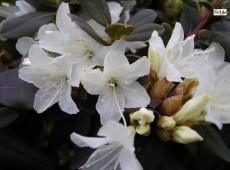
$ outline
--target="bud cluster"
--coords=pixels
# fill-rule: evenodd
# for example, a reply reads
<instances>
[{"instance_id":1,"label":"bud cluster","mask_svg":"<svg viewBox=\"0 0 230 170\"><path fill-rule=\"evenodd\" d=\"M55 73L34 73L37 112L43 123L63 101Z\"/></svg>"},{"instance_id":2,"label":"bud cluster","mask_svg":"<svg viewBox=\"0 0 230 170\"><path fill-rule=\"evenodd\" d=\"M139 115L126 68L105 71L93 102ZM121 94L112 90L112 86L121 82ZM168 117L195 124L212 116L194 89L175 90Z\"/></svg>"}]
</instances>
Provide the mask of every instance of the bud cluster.
<instances>
[{"instance_id":1,"label":"bud cluster","mask_svg":"<svg viewBox=\"0 0 230 170\"><path fill-rule=\"evenodd\" d=\"M204 110L209 100L209 96L205 94L196 97L192 97L192 93L195 89L198 83L195 79L185 79L177 85L172 82L168 81L164 78L165 79L157 79L154 73L154 69L152 66L149 78L150 79L149 84L147 90L152 99L156 99L162 102L154 109L158 112L157 128L157 132L160 139L164 141L169 141L171 140L175 142L185 144L197 141L202 141L203 139L198 133L191 128L192 126L200 124L204 119L205 114L206 114Z\"/></svg>"}]
</instances>

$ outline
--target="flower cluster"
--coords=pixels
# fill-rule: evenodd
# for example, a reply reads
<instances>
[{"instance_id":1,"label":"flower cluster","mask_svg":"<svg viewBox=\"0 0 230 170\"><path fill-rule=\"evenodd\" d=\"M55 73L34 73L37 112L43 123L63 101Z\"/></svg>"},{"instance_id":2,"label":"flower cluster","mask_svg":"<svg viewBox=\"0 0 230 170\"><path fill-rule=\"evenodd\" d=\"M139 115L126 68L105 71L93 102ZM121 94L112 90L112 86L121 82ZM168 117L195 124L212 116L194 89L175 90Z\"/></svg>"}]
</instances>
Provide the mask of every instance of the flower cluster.
<instances>
[{"instance_id":1,"label":"flower cluster","mask_svg":"<svg viewBox=\"0 0 230 170\"><path fill-rule=\"evenodd\" d=\"M61 2L56 15L56 23L50 23L41 27L34 38L27 37L19 38L16 47L23 57L18 76L23 80L33 84L38 88L34 102L34 109L41 114L57 102L61 110L69 114L75 114L79 112L76 102L71 96L73 88L80 88L81 85L90 95L98 95L96 109L100 116L100 121L102 125L97 134L103 137L85 137L75 133L71 133L71 140L80 147L98 148L81 168L86 169L109 169L138 170L143 169L135 156L134 139L135 133L146 136L156 132L162 141L172 141L184 144L203 140L202 136L190 127L204 123L213 123L220 129L224 123L230 123L230 93L224 90L230 87L230 80L227 75L230 70L230 65L224 61L224 49L217 43L213 43L205 50L194 48L194 34L184 39L184 33L180 23L176 23L170 39L166 47L157 31L153 31L148 43L148 57L144 56L131 63L124 53L128 51L134 52L138 49L146 46L146 42L142 41L127 42L122 36L118 38L111 40L104 27L92 19L87 22L102 39L110 42L107 46L99 43L79 25L71 20L69 4ZM118 23L123 7L118 3L109 1L108 5L111 17L112 23ZM129 19L129 8L126 12L125 24ZM141 77L145 79L145 83L138 81ZM131 120L127 121L126 112ZM136 111L128 111L131 107ZM155 127L157 131L150 131ZM122 119L123 124L118 122Z\"/></svg>"}]
</instances>

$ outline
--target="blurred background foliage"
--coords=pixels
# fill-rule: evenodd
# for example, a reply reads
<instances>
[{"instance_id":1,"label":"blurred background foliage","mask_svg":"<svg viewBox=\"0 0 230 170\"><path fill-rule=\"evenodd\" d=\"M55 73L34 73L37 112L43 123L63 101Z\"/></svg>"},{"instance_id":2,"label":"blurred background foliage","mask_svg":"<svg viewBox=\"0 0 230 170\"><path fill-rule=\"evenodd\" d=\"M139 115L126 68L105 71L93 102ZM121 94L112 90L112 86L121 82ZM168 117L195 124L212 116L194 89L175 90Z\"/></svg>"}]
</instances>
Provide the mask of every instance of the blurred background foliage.
<instances>
[{"instance_id":1,"label":"blurred background foliage","mask_svg":"<svg viewBox=\"0 0 230 170\"><path fill-rule=\"evenodd\" d=\"M74 89L72 95L81 110L77 115L70 115L62 112L57 105L55 105L42 114L37 114L33 109L33 100L36 88L18 78L18 67L21 61L21 56L15 49L16 38L12 37L4 41L0 41L0 143L0 170L7 170L11 169L18 170L64 170L69 169L73 170L77 169L86 161L93 150L88 148L78 148L70 141L69 136L73 131L83 135L92 136L96 136L96 133L100 126L99 116L96 112L95 107L97 96L87 95L83 88ZM143 9L149 8L157 11L157 17L155 22L165 28L161 35L165 43L167 43L171 35L175 22L181 22L186 37L192 34L196 34L195 44L196 48L204 48L208 47L211 41L219 42L224 47L226 54L226 61L230 62L230 16L229 11L227 16L213 16L213 9L230 9L230 4L229 0L141 0L136 0L137 4L131 12L133 14ZM137 157L145 170L221 170L230 169L229 163L217 157L210 150L210 146L214 147L219 142L214 140L211 146L204 143L196 143L185 145L180 145L170 142L165 143L159 140L154 131L147 137L136 135L135 142ZM25 0L39 11L54 14L62 0ZM230 147L230 125L225 125L223 129L216 135L221 137L228 148ZM75 14L82 10L78 0L66 0L63 2L69 2L72 12ZM139 56L147 55L147 47L135 53ZM15 0L1 0L1 3L15 4ZM200 129L197 127L199 132L205 134L211 129ZM28 27L30 35L36 32L36 28L31 29ZM47 22L55 18L48 18ZM213 136L207 136L211 139ZM3 16L0 20L4 20Z\"/></svg>"}]
</instances>

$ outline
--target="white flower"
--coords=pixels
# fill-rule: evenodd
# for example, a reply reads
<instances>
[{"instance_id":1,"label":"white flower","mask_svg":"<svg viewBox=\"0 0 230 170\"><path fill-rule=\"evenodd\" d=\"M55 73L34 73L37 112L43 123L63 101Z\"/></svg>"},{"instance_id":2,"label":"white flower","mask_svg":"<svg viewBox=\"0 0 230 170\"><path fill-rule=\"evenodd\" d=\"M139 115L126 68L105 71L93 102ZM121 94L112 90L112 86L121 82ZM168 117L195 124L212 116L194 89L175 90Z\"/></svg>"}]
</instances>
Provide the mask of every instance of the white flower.
<instances>
[{"instance_id":1,"label":"white flower","mask_svg":"<svg viewBox=\"0 0 230 170\"><path fill-rule=\"evenodd\" d=\"M168 81L178 82L182 81L181 77L188 78L192 78L194 75L191 68L191 64L193 63L194 41L194 35L193 35L189 37L184 40L184 36L183 29L180 23L176 23L176 24L171 37L166 47L165 46L162 39L158 36L158 32L154 31L150 40L149 41L150 46L149 48L149 52L148 56L154 68L157 73L159 79L166 77Z\"/></svg>"},{"instance_id":2,"label":"white flower","mask_svg":"<svg viewBox=\"0 0 230 170\"><path fill-rule=\"evenodd\" d=\"M18 39L16 44L16 48L20 53L21 54L24 56L26 56L31 46L32 45L37 43L37 41L38 41L43 37L51 33L56 30L57 30L56 25L52 23L48 23L50 24L46 24L40 27L38 31L37 36L36 35L35 40L29 37L23 37Z\"/></svg>"},{"instance_id":3,"label":"white flower","mask_svg":"<svg viewBox=\"0 0 230 170\"><path fill-rule=\"evenodd\" d=\"M53 31L47 31L50 33L41 37L46 31L42 31L42 28L38 33L38 37L40 38L39 42L39 46L48 51L57 53L65 56L72 62L73 66L73 73L75 73L71 79L75 79L75 86L79 86L80 82L80 76L83 71L88 67L93 65L97 65L102 66L103 64L104 58L106 54L109 50L114 49L118 50L122 52L125 50L125 46L124 41L115 42L110 46L104 46L98 43L81 29L69 18L68 13L70 13L69 7L67 3L62 3L59 8L57 12L56 22L57 30L52 26Z\"/></svg>"},{"instance_id":4,"label":"white flower","mask_svg":"<svg viewBox=\"0 0 230 170\"><path fill-rule=\"evenodd\" d=\"M108 170L117 169L118 167L122 170L141 170L143 169L138 161L135 156L134 152L135 148L134 147L134 141L135 131L133 127L126 127L120 124L113 121L109 121L103 126L99 130L97 135L105 137L85 137L75 133L72 133L70 137L73 142L80 147L85 147L98 148L90 157L86 163L80 169L99 170Z\"/></svg>"},{"instance_id":5,"label":"white flower","mask_svg":"<svg viewBox=\"0 0 230 170\"><path fill-rule=\"evenodd\" d=\"M20 16L23 15L33 12L37 11L36 10L35 8L25 1L23 0L19 0L15 2L16 4L16 6L0 6L0 16L3 16L7 18Z\"/></svg>"},{"instance_id":6,"label":"white flower","mask_svg":"<svg viewBox=\"0 0 230 170\"><path fill-rule=\"evenodd\" d=\"M220 45L216 43L212 43L209 48L202 52L206 54L201 54L196 57L199 57L198 61L194 63L193 68L194 66L194 72L197 78L199 83L194 92L194 97L205 93L210 96L210 100L205 109L207 113L205 120L214 123L217 127L221 129L223 124L230 123L230 118L229 114L230 110L230 94L228 89L230 88L230 80L229 75L230 69L230 65L224 62L224 53L223 49Z\"/></svg>"},{"instance_id":7,"label":"white flower","mask_svg":"<svg viewBox=\"0 0 230 170\"><path fill-rule=\"evenodd\" d=\"M125 107L126 108L146 107L149 103L150 99L144 88L135 80L140 77L149 74L150 64L147 58L143 57L132 64L129 63L126 57L121 53L112 49L106 56L104 62L104 71L97 70L97 72L87 71L83 74L81 82L88 93L95 95L99 95L98 101L96 105L96 108L100 115L102 125L109 120L119 121L123 115L122 113Z\"/></svg>"},{"instance_id":8,"label":"white flower","mask_svg":"<svg viewBox=\"0 0 230 170\"><path fill-rule=\"evenodd\" d=\"M34 105L35 110L39 113L43 112L54 104L58 102L59 105L62 111L66 112L70 114L74 114L79 111L76 105L73 101L71 97L71 85L72 83L70 78L72 71L71 63L63 56L58 57L54 58L48 57L46 53L36 44L31 46L28 55L30 64L19 69L19 77L25 81L33 84L39 88L35 96ZM28 64L28 58L27 61Z\"/></svg>"}]
</instances>

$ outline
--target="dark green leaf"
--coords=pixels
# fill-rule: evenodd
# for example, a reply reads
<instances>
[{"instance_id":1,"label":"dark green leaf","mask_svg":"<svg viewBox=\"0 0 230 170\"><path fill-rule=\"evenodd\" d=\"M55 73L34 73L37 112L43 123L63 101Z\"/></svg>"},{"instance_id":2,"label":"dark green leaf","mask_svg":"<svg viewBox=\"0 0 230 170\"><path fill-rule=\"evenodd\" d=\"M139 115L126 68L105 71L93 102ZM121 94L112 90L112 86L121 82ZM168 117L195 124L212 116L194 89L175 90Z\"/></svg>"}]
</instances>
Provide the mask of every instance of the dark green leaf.
<instances>
[{"instance_id":1,"label":"dark green leaf","mask_svg":"<svg viewBox=\"0 0 230 170\"><path fill-rule=\"evenodd\" d=\"M0 129L5 127L7 126L13 122L18 118L19 114L17 111L9 108L0 108Z\"/></svg>"},{"instance_id":2,"label":"dark green leaf","mask_svg":"<svg viewBox=\"0 0 230 170\"><path fill-rule=\"evenodd\" d=\"M17 108L29 109L33 108L34 94L35 96L36 89L33 85L26 82L18 78L18 69L10 69L12 70L5 71L0 73L0 103L7 106Z\"/></svg>"},{"instance_id":3,"label":"dark green leaf","mask_svg":"<svg viewBox=\"0 0 230 170\"><path fill-rule=\"evenodd\" d=\"M184 30L184 34L186 35L190 32L198 25L199 21L198 14L198 10L196 8L192 8L192 7L184 3L183 5L183 9L180 17L180 23L181 23Z\"/></svg>"},{"instance_id":4,"label":"dark green leaf","mask_svg":"<svg viewBox=\"0 0 230 170\"><path fill-rule=\"evenodd\" d=\"M84 0L79 0L80 4L81 4L83 9L96 21L100 24L106 27L107 26L111 24L111 18L108 6L106 1L104 0L90 0L92 1Z\"/></svg>"},{"instance_id":5,"label":"dark green leaf","mask_svg":"<svg viewBox=\"0 0 230 170\"><path fill-rule=\"evenodd\" d=\"M54 164L48 157L48 156L43 153L24 141L14 136L0 132L0 169L7 169L22 170L20 169L27 170L53 170L55 169Z\"/></svg>"},{"instance_id":6,"label":"dark green leaf","mask_svg":"<svg viewBox=\"0 0 230 170\"><path fill-rule=\"evenodd\" d=\"M211 126L198 126L200 127L195 127L195 129L204 139L204 141L202 143L207 150L211 153L224 160L230 163L230 151L228 147L225 144L216 130Z\"/></svg>"},{"instance_id":7,"label":"dark green leaf","mask_svg":"<svg viewBox=\"0 0 230 170\"><path fill-rule=\"evenodd\" d=\"M133 31L134 28L132 27L134 26L122 24L118 23L111 25L106 28L105 31L113 40L117 40L128 37L128 35L130 35Z\"/></svg>"},{"instance_id":8,"label":"dark green leaf","mask_svg":"<svg viewBox=\"0 0 230 170\"><path fill-rule=\"evenodd\" d=\"M165 23L163 23L162 26L164 29L164 31L162 35L161 36L165 45L165 47L171 37L173 29L169 24Z\"/></svg>"},{"instance_id":9,"label":"dark green leaf","mask_svg":"<svg viewBox=\"0 0 230 170\"><path fill-rule=\"evenodd\" d=\"M205 7L207 9L212 13L213 13L213 8L211 3L206 1L201 0L203 1L198 1L198 4Z\"/></svg>"},{"instance_id":10,"label":"dark green leaf","mask_svg":"<svg viewBox=\"0 0 230 170\"><path fill-rule=\"evenodd\" d=\"M206 39L210 41L215 41L221 43L228 43L229 45L230 41L230 32L218 31L202 31L199 33L199 37L200 35L201 37Z\"/></svg>"},{"instance_id":11,"label":"dark green leaf","mask_svg":"<svg viewBox=\"0 0 230 170\"><path fill-rule=\"evenodd\" d=\"M182 0L184 3L194 8L198 8L197 7L195 3L194 0Z\"/></svg>"},{"instance_id":12,"label":"dark green leaf","mask_svg":"<svg viewBox=\"0 0 230 170\"><path fill-rule=\"evenodd\" d=\"M137 13L133 16L132 15L131 19L126 23L135 27L137 27L141 26L145 24L151 23L155 20L157 15L155 11L151 9L144 9Z\"/></svg>"},{"instance_id":13,"label":"dark green leaf","mask_svg":"<svg viewBox=\"0 0 230 170\"><path fill-rule=\"evenodd\" d=\"M51 21L55 14L54 13L40 12L33 12L19 17L11 18L4 20L2 23L0 31L0 36L1 36L8 39L15 39L19 38L23 36L27 36L32 34L36 32L41 26Z\"/></svg>"},{"instance_id":14,"label":"dark green leaf","mask_svg":"<svg viewBox=\"0 0 230 170\"><path fill-rule=\"evenodd\" d=\"M24 0L27 2L39 11L55 11L56 9L56 4L52 3L54 4L49 3L49 0L47 3L47 0Z\"/></svg>"},{"instance_id":15,"label":"dark green leaf","mask_svg":"<svg viewBox=\"0 0 230 170\"><path fill-rule=\"evenodd\" d=\"M136 28L134 30L126 40L129 41L145 41L149 40L151 36L153 31L156 30L160 35L163 31L163 30L162 26L161 26L157 24L152 23L148 23L148 24L143 25Z\"/></svg>"},{"instance_id":16,"label":"dark green leaf","mask_svg":"<svg viewBox=\"0 0 230 170\"><path fill-rule=\"evenodd\" d=\"M94 39L98 42L102 44L103 45L108 46L108 44L97 34L91 26L87 24L84 20L77 16L73 14L69 14L70 18L80 27Z\"/></svg>"}]
</instances>

